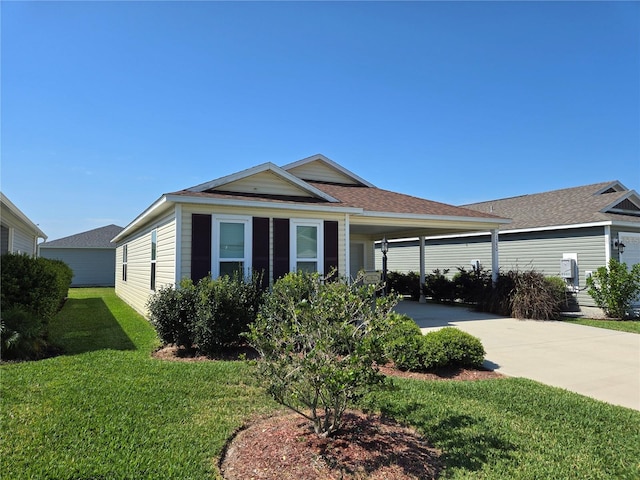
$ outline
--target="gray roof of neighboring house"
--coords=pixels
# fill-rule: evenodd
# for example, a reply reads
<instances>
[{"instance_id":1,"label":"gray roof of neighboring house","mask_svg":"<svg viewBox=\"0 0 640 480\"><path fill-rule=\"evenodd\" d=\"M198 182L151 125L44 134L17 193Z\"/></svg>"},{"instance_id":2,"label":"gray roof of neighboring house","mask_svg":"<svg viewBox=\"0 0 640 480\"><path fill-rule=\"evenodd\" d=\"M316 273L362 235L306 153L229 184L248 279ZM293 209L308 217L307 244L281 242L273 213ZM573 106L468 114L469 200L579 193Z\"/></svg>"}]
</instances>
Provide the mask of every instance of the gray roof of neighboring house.
<instances>
[{"instance_id":1,"label":"gray roof of neighboring house","mask_svg":"<svg viewBox=\"0 0 640 480\"><path fill-rule=\"evenodd\" d=\"M114 224L98 228L59 239L43 243L38 246L41 248L115 248L116 244L110 241L124 229Z\"/></svg>"},{"instance_id":2,"label":"gray roof of neighboring house","mask_svg":"<svg viewBox=\"0 0 640 480\"><path fill-rule=\"evenodd\" d=\"M610 221L615 222L632 222L640 225L640 196L633 190L629 190L617 181L609 181L595 184L495 200L463 205L462 207L513 219L512 223L501 227L502 230L526 229L557 226L585 224Z\"/></svg>"}]
</instances>

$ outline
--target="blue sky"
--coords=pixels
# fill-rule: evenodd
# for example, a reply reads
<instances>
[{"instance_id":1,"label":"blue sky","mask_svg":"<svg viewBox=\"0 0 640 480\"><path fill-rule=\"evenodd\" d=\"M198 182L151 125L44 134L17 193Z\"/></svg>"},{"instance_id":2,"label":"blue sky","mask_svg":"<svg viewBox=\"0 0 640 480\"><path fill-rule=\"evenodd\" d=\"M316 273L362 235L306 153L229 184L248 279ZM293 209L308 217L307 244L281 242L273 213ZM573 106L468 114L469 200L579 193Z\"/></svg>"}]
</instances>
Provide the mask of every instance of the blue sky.
<instances>
[{"instance_id":1,"label":"blue sky","mask_svg":"<svg viewBox=\"0 0 640 480\"><path fill-rule=\"evenodd\" d=\"M327 2L1 2L1 190L48 235L50 240L113 223L124 226L164 193L181 189L269 161L280 166L320 152L378 186L454 205L613 180L640 191L640 2Z\"/></svg>"}]
</instances>

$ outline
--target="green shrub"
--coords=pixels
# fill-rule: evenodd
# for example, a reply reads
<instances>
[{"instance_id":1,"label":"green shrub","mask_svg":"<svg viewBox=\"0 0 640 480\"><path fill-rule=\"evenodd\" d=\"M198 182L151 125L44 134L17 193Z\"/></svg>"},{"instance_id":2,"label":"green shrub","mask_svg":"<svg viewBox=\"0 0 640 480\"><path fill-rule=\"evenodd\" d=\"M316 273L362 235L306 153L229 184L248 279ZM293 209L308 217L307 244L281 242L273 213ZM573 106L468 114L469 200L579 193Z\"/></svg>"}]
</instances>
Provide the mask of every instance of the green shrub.
<instances>
[{"instance_id":1,"label":"green shrub","mask_svg":"<svg viewBox=\"0 0 640 480\"><path fill-rule=\"evenodd\" d=\"M631 308L632 301L640 295L640 264L634 264L630 270L626 264L612 258L609 263L608 267L599 267L587 281L588 291L589 295L593 298L597 305L604 310L608 317L621 319L632 315Z\"/></svg>"},{"instance_id":2,"label":"green shrub","mask_svg":"<svg viewBox=\"0 0 640 480\"><path fill-rule=\"evenodd\" d=\"M473 266L471 271L467 270L463 267L458 267L458 272L454 275L453 280L455 291L455 296L465 303L476 304L480 303L489 295L492 288L492 284L491 271Z\"/></svg>"},{"instance_id":3,"label":"green shrub","mask_svg":"<svg viewBox=\"0 0 640 480\"><path fill-rule=\"evenodd\" d=\"M371 390L383 381L375 365L381 354L378 350L387 330L384 325L396 300L394 296L376 297L376 286L338 281L323 283L318 275L299 272L289 274L276 282L271 293L267 296L256 321L250 327L248 341L260 354L259 370L268 385L268 390L275 400L310 420L316 433L323 436L328 436L339 430L345 409L363 394Z\"/></svg>"},{"instance_id":4,"label":"green shrub","mask_svg":"<svg viewBox=\"0 0 640 480\"><path fill-rule=\"evenodd\" d=\"M477 368L481 366L484 359L485 352L480 340L473 336L456 328L448 327L422 335L421 331L414 321L407 316L392 314L389 321L390 329L385 337L387 357L393 361L396 367L402 370L417 371L430 371L442 367L452 366Z\"/></svg>"},{"instance_id":5,"label":"green shrub","mask_svg":"<svg viewBox=\"0 0 640 480\"><path fill-rule=\"evenodd\" d=\"M545 277L545 278L551 293L556 302L558 312L563 311L568 308L570 303L571 297L567 289L567 284L564 279L556 276Z\"/></svg>"},{"instance_id":6,"label":"green shrub","mask_svg":"<svg viewBox=\"0 0 640 480\"><path fill-rule=\"evenodd\" d=\"M400 295L405 295L410 296L412 300L419 300L421 287L419 273L413 272L412 271L407 273L398 272L392 271L394 272L388 272L387 277L387 284L388 290L396 293Z\"/></svg>"},{"instance_id":7,"label":"green shrub","mask_svg":"<svg viewBox=\"0 0 640 480\"><path fill-rule=\"evenodd\" d=\"M435 301L439 303L444 302L452 303L455 298L455 286L454 282L446 277L446 275L449 271L447 268L442 271L435 269L432 273L425 276L425 283L424 287L426 295L431 297Z\"/></svg>"},{"instance_id":8,"label":"green shrub","mask_svg":"<svg viewBox=\"0 0 640 480\"><path fill-rule=\"evenodd\" d=\"M185 279L180 283L180 288L176 289L172 286L160 288L149 300L147 304L150 320L162 342L166 344L174 344L179 347L191 350L194 346L194 328L198 295L196 289L191 280Z\"/></svg>"},{"instance_id":9,"label":"green shrub","mask_svg":"<svg viewBox=\"0 0 640 480\"><path fill-rule=\"evenodd\" d=\"M0 303L3 310L18 306L40 317L45 324L55 315L61 306L68 292L73 274L70 268L61 261L15 254L5 254L0 259L1 264L0 285Z\"/></svg>"},{"instance_id":10,"label":"green shrub","mask_svg":"<svg viewBox=\"0 0 640 480\"><path fill-rule=\"evenodd\" d=\"M46 339L47 333L47 329L41 318L34 314L18 306L14 306L2 312L0 320L0 355L3 360L20 359L37 359L42 357L46 352L48 345Z\"/></svg>"},{"instance_id":11,"label":"green shrub","mask_svg":"<svg viewBox=\"0 0 640 480\"><path fill-rule=\"evenodd\" d=\"M194 285L190 279L183 280L178 289L171 287L160 288L149 300L147 306L151 321L164 344L173 344L188 350L196 348L198 352L208 356L214 355L225 347L240 344L243 340L239 334L248 331L248 325L255 320L261 303L262 293L260 286L261 278L258 274L246 281L237 274L232 277L224 276L217 279L204 278Z\"/></svg>"},{"instance_id":12,"label":"green shrub","mask_svg":"<svg viewBox=\"0 0 640 480\"><path fill-rule=\"evenodd\" d=\"M426 359L431 365L438 366L450 366L469 367L476 368L481 366L484 360L485 351L479 339L463 331L453 327L446 327L439 330L428 333L424 336L426 343L433 343L431 348L433 359L428 356L429 351L428 349ZM444 361L444 365L439 363ZM425 367L429 368L426 363Z\"/></svg>"},{"instance_id":13,"label":"green shrub","mask_svg":"<svg viewBox=\"0 0 640 480\"><path fill-rule=\"evenodd\" d=\"M197 285L198 298L194 326L194 340L200 352L211 357L225 347L238 344L241 340L240 334L249 331L249 325L256 319L261 303L262 293L261 286L261 278L258 274L246 281L237 273L231 277L225 276L216 279L206 278L199 281Z\"/></svg>"},{"instance_id":14,"label":"green shrub","mask_svg":"<svg viewBox=\"0 0 640 480\"><path fill-rule=\"evenodd\" d=\"M391 360L395 363L396 367L402 370L420 370L422 363L422 359L420 355L420 349L422 333L415 321L408 316L392 312L388 318L388 329L382 340L385 361Z\"/></svg>"}]
</instances>

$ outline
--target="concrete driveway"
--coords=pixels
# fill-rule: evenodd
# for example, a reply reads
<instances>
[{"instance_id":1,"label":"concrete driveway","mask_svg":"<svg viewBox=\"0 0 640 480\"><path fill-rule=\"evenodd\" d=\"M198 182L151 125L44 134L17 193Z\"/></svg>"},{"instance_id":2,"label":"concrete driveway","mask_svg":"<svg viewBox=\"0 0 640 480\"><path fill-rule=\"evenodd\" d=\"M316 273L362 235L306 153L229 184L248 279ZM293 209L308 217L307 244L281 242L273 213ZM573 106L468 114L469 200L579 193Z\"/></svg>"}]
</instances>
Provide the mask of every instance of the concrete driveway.
<instances>
[{"instance_id":1,"label":"concrete driveway","mask_svg":"<svg viewBox=\"0 0 640 480\"><path fill-rule=\"evenodd\" d=\"M560 322L548 322L507 318L494 315L474 312L464 307L420 303L402 300L395 308L396 312L408 314L426 332L446 326L455 326L481 339L487 353L485 366L508 376L529 378L545 384L562 388L613 404L640 410L640 335Z\"/></svg>"}]
</instances>

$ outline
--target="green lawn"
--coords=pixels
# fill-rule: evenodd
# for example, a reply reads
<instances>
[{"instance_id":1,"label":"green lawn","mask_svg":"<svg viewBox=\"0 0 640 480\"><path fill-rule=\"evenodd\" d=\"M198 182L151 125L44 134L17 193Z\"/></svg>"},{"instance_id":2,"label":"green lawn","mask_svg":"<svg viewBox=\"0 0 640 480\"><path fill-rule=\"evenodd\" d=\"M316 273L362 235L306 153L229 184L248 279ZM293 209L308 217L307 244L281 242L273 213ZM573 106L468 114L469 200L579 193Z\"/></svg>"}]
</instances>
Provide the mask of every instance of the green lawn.
<instances>
[{"instance_id":1,"label":"green lawn","mask_svg":"<svg viewBox=\"0 0 640 480\"><path fill-rule=\"evenodd\" d=\"M217 478L216 460L233 431L254 416L278 409L257 383L254 367L244 362L210 362L184 363L155 360L149 355L158 344L151 326L116 297L112 289L73 289L65 306L52 324L52 338L64 346L67 355L40 361L1 365L0 389L0 477L4 479L196 479ZM367 397L361 407L382 412L414 426L442 451L446 463L445 478L529 479L640 478L640 412L610 405L520 378L471 382L444 382L396 381L396 389Z\"/></svg>"},{"instance_id":2,"label":"green lawn","mask_svg":"<svg viewBox=\"0 0 640 480\"><path fill-rule=\"evenodd\" d=\"M640 321L634 320L626 320L622 321L616 320L586 319L580 318L576 319L564 318L561 320L570 323L584 325L620 331L640 334Z\"/></svg>"}]
</instances>

